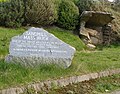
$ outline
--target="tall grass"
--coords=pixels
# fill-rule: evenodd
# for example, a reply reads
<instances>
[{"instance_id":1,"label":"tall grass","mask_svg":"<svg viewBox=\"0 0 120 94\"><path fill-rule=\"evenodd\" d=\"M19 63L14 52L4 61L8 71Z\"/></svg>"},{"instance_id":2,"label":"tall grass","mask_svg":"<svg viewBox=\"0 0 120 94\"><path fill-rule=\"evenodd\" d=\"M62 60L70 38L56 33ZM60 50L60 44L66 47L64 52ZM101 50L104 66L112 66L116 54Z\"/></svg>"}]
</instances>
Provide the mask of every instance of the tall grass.
<instances>
[{"instance_id":1,"label":"tall grass","mask_svg":"<svg viewBox=\"0 0 120 94\"><path fill-rule=\"evenodd\" d=\"M16 35L23 33L25 30L21 28L22 29L16 29L4 28L0 27L0 58L3 57L8 54L9 51L8 51L11 38Z\"/></svg>"},{"instance_id":2,"label":"tall grass","mask_svg":"<svg viewBox=\"0 0 120 94\"><path fill-rule=\"evenodd\" d=\"M30 83L36 82L48 79L56 79L61 77L65 77L69 76L78 75L84 74L92 72L98 72L104 70L111 69L120 68L120 46L116 46L106 47L101 50L96 50L95 52L91 52L87 51L84 50L85 46L79 38L78 36L74 35L69 31L64 30L56 27L48 28L46 29L51 33L52 33L59 38L72 46L76 48L77 51L76 51L72 64L69 68L65 69L62 69L54 65L41 65L34 68L30 68L21 66L22 65L9 63L4 62L4 56L8 54L8 48L11 37L23 33L25 30L21 28L22 29L16 29L2 28L1 26L0 31L0 56L3 56L3 59L0 60L0 89L6 88L14 86L24 85ZM5 37L6 35L6 39Z\"/></svg>"}]
</instances>

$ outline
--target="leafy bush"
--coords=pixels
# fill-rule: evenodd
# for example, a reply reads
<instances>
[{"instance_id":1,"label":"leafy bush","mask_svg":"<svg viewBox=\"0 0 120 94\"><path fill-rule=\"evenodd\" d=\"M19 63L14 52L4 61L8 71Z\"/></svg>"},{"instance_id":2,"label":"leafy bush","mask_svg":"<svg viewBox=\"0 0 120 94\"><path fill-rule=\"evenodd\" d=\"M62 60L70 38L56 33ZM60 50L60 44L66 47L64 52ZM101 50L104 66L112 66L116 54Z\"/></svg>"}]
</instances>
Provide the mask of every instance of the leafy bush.
<instances>
[{"instance_id":1,"label":"leafy bush","mask_svg":"<svg viewBox=\"0 0 120 94\"><path fill-rule=\"evenodd\" d=\"M83 11L92 11L90 10L95 11L101 11L102 10L103 12L104 9L102 5L102 4L103 3L98 0L94 1L96 0L78 0L77 5L80 11L81 14Z\"/></svg>"},{"instance_id":2,"label":"leafy bush","mask_svg":"<svg viewBox=\"0 0 120 94\"><path fill-rule=\"evenodd\" d=\"M62 0L52 0L52 1L54 4L56 8L58 8Z\"/></svg>"},{"instance_id":3,"label":"leafy bush","mask_svg":"<svg viewBox=\"0 0 120 94\"><path fill-rule=\"evenodd\" d=\"M10 1L2 2L0 4L0 25L3 25L9 27L20 27L22 24L24 20L23 16L24 12L23 1L21 0L8 0Z\"/></svg>"},{"instance_id":4,"label":"leafy bush","mask_svg":"<svg viewBox=\"0 0 120 94\"><path fill-rule=\"evenodd\" d=\"M2 2L1 0L0 5L0 23L1 21L0 25L1 25L9 27L20 27L23 23L24 22L30 24L34 24L43 25L41 26L45 25L49 25L55 22L57 18L57 10L55 10L54 5L54 3L49 0L6 0L8 1L2 0L6 2Z\"/></svg>"},{"instance_id":5,"label":"leafy bush","mask_svg":"<svg viewBox=\"0 0 120 94\"><path fill-rule=\"evenodd\" d=\"M54 4L52 4L54 3L50 1L52 0L28 0L26 3L26 18L25 16L27 23L34 24L43 25L41 26L45 25L49 25L55 22L57 18L57 15Z\"/></svg>"},{"instance_id":6,"label":"leafy bush","mask_svg":"<svg viewBox=\"0 0 120 94\"><path fill-rule=\"evenodd\" d=\"M116 2L113 6L113 9L116 11L120 12L120 2Z\"/></svg>"},{"instance_id":7,"label":"leafy bush","mask_svg":"<svg viewBox=\"0 0 120 94\"><path fill-rule=\"evenodd\" d=\"M75 29L76 25L78 25L78 20L79 22L78 18L79 20L79 11L76 5L71 1L62 1L59 7L59 11L58 15L59 15L57 23L60 27L71 30Z\"/></svg>"},{"instance_id":8,"label":"leafy bush","mask_svg":"<svg viewBox=\"0 0 120 94\"><path fill-rule=\"evenodd\" d=\"M59 5L60 6L62 0L52 0L52 1L55 6L55 11L57 15L58 18Z\"/></svg>"}]
</instances>

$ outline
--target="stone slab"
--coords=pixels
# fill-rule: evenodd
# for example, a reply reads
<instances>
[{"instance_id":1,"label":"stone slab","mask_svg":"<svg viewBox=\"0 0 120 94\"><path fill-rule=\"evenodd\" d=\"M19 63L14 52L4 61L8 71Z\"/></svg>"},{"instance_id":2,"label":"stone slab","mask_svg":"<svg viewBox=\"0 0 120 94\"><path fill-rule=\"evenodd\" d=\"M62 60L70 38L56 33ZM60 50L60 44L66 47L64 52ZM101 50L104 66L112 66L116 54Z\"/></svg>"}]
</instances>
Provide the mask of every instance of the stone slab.
<instances>
[{"instance_id":1,"label":"stone slab","mask_svg":"<svg viewBox=\"0 0 120 94\"><path fill-rule=\"evenodd\" d=\"M14 62L14 63L18 62L23 65L28 66L32 66L40 64L49 64L53 63L61 66L66 68L70 66L72 61L72 59L76 50L75 49L75 48L64 42L56 37L52 34L49 33L45 30L41 28L37 28L33 27L21 35L13 37L10 43L9 52L10 54L6 57L6 61L9 62Z\"/></svg>"}]
</instances>

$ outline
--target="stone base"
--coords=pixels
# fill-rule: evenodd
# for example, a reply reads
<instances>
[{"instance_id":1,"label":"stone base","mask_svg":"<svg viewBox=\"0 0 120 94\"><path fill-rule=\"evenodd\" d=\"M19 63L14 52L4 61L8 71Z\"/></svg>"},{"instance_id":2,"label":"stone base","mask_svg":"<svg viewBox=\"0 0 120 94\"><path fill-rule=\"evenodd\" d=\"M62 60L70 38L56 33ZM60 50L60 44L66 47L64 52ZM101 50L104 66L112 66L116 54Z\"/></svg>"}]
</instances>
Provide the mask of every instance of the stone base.
<instances>
[{"instance_id":1,"label":"stone base","mask_svg":"<svg viewBox=\"0 0 120 94\"><path fill-rule=\"evenodd\" d=\"M18 57L10 55L8 55L7 57L6 55L5 62L7 62L18 63L25 66L30 67L34 67L41 64L53 64L57 65L62 68L68 68L71 64L72 61L71 58L57 58L43 57L37 57L33 56L29 57Z\"/></svg>"}]
</instances>

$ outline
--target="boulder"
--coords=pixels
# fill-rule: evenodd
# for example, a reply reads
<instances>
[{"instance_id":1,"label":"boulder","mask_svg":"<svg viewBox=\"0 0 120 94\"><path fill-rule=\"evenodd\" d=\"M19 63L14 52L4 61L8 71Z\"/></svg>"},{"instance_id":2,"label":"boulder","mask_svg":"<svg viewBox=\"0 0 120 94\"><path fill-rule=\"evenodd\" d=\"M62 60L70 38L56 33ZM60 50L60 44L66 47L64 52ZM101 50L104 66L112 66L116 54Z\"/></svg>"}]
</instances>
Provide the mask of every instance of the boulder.
<instances>
[{"instance_id":1,"label":"boulder","mask_svg":"<svg viewBox=\"0 0 120 94\"><path fill-rule=\"evenodd\" d=\"M114 18L110 13L104 12L87 11L86 11L85 11L81 14L80 19L80 32L79 34L83 36L84 36L82 40L86 42L85 43L89 44L88 43L95 45L102 44L103 44L105 39L103 38L105 38L104 35L105 33L103 32L107 32L105 31L107 30L103 29L109 27L107 26ZM108 30L107 31L109 33L111 33L111 29L110 29ZM108 34L109 37L107 38L110 39L110 35Z\"/></svg>"},{"instance_id":2,"label":"boulder","mask_svg":"<svg viewBox=\"0 0 120 94\"><path fill-rule=\"evenodd\" d=\"M36 66L40 64L55 64L63 68L67 68L71 65L72 59L76 50L75 49L75 48L64 42L56 37L52 34L49 33L45 30L41 28L37 28L33 27L29 29L29 30L22 34L23 35L13 37L10 43L9 52L10 53L6 58L6 62L20 63L21 64L25 66Z\"/></svg>"},{"instance_id":3,"label":"boulder","mask_svg":"<svg viewBox=\"0 0 120 94\"><path fill-rule=\"evenodd\" d=\"M111 22L114 18L111 14L112 13L103 12L89 11L84 11L81 15L80 19L81 18L80 20L83 21L87 22L86 23L86 25L95 26L102 26L106 25Z\"/></svg>"}]
</instances>

